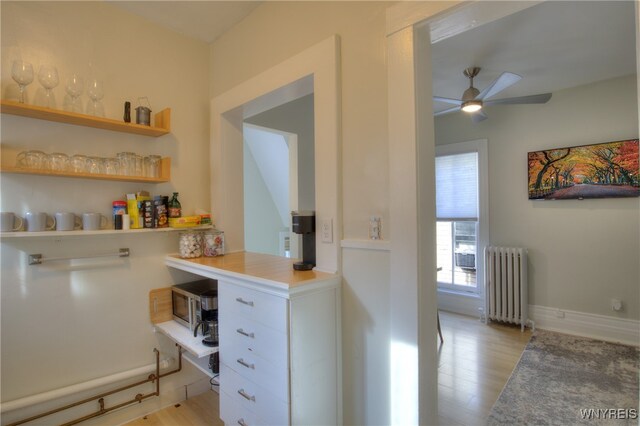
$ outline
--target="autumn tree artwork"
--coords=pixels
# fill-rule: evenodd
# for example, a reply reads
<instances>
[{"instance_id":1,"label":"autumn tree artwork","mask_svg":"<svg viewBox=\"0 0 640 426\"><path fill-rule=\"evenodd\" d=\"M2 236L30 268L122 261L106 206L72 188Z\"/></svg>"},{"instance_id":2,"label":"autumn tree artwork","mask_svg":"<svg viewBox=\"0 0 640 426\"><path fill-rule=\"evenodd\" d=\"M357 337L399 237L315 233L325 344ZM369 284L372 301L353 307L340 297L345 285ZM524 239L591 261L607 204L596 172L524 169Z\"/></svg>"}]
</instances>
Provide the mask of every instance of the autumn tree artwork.
<instances>
[{"instance_id":1,"label":"autumn tree artwork","mask_svg":"<svg viewBox=\"0 0 640 426\"><path fill-rule=\"evenodd\" d=\"M576 199L622 197L640 197L639 160L639 139L632 139L605 143L547 150L528 153L528 187L529 199Z\"/></svg>"}]
</instances>

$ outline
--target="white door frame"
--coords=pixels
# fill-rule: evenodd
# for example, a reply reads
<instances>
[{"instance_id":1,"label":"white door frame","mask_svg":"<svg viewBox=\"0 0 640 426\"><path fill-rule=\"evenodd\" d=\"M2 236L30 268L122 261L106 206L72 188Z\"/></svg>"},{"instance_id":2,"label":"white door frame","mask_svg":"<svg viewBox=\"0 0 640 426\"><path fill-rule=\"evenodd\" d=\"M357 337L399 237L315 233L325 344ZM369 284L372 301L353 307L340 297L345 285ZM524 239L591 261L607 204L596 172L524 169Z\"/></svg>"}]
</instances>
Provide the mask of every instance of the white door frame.
<instances>
[{"instance_id":1,"label":"white door frame","mask_svg":"<svg viewBox=\"0 0 640 426\"><path fill-rule=\"evenodd\" d=\"M437 370L436 327L437 301L435 231L435 143L432 101L430 52L432 39L438 41L535 5L540 2L480 2L404 2L388 9L387 18L389 149L390 167L390 220L392 229L390 267L390 300L391 424L437 424Z\"/></svg>"},{"instance_id":2,"label":"white door frame","mask_svg":"<svg viewBox=\"0 0 640 426\"><path fill-rule=\"evenodd\" d=\"M331 244L316 240L316 270L337 274L342 270L339 246L342 226L340 148L340 88L339 84L340 62L340 38L334 35L273 67L259 74L211 100L211 123L212 129L210 151L210 170L212 210L215 214L218 226L226 232L226 243L229 251L243 251L244 236L242 160L242 123L245 118L314 92L314 110L316 222L332 219L334 232Z\"/></svg>"}]
</instances>

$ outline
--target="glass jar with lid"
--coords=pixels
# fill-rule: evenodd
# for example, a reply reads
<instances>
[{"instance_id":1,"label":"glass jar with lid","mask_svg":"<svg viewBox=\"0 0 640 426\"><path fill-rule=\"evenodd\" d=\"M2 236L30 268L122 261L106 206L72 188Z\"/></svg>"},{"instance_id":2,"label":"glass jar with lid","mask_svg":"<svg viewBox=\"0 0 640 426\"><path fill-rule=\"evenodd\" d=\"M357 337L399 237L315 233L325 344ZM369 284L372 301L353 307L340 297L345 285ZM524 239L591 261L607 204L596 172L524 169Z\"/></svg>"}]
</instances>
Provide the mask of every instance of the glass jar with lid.
<instances>
[{"instance_id":1,"label":"glass jar with lid","mask_svg":"<svg viewBox=\"0 0 640 426\"><path fill-rule=\"evenodd\" d=\"M218 230L214 228L214 229L206 231L203 234L204 256L208 257L219 256L224 255L224 232Z\"/></svg>"},{"instance_id":2,"label":"glass jar with lid","mask_svg":"<svg viewBox=\"0 0 640 426\"><path fill-rule=\"evenodd\" d=\"M202 240L202 236L200 232L192 231L185 231L180 233L179 242L179 254L181 258L197 258L202 256L203 252Z\"/></svg>"}]
</instances>

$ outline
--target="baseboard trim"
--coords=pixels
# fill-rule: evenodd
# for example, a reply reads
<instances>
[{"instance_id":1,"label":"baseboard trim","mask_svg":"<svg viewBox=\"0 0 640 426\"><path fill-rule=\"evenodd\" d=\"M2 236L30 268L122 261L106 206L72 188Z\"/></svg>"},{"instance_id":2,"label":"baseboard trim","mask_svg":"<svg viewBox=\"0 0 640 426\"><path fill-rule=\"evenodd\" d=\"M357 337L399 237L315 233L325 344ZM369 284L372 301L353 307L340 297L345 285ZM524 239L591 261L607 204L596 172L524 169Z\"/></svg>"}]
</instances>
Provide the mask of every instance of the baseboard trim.
<instances>
[{"instance_id":1,"label":"baseboard trim","mask_svg":"<svg viewBox=\"0 0 640 426\"><path fill-rule=\"evenodd\" d=\"M478 309L483 307L483 301L479 296L462 294L448 291L438 290L438 308L441 310L474 317L480 317L481 311Z\"/></svg>"},{"instance_id":2,"label":"baseboard trim","mask_svg":"<svg viewBox=\"0 0 640 426\"><path fill-rule=\"evenodd\" d=\"M640 346L640 321L567 310L536 305L529 305L529 315L535 323L535 327L547 330L597 339L607 341L626 344L636 346ZM558 318L558 312L564 313L564 317Z\"/></svg>"}]
</instances>

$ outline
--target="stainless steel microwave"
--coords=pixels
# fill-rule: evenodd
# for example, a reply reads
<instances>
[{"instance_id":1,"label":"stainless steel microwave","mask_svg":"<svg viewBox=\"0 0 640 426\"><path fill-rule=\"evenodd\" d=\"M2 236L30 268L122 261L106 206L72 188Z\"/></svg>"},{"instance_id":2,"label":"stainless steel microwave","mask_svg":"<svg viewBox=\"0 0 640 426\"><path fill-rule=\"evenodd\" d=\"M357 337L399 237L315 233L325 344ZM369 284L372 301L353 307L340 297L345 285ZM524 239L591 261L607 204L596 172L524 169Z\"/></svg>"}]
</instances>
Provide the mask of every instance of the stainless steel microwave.
<instances>
[{"instance_id":1,"label":"stainless steel microwave","mask_svg":"<svg viewBox=\"0 0 640 426\"><path fill-rule=\"evenodd\" d=\"M213 279L206 279L172 286L172 297L173 319L193 331L198 323L201 319L201 300L200 295L210 290L217 290L217 280Z\"/></svg>"}]
</instances>

